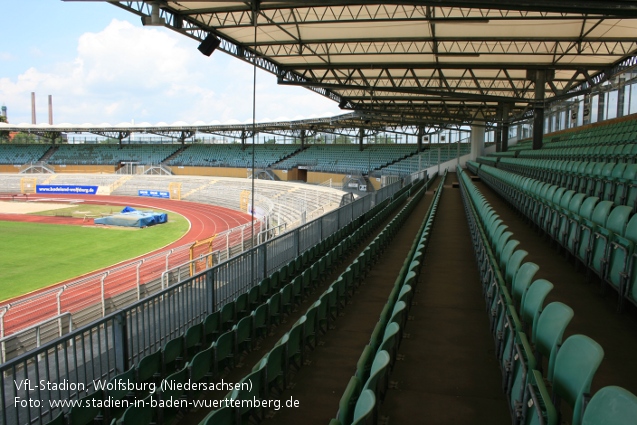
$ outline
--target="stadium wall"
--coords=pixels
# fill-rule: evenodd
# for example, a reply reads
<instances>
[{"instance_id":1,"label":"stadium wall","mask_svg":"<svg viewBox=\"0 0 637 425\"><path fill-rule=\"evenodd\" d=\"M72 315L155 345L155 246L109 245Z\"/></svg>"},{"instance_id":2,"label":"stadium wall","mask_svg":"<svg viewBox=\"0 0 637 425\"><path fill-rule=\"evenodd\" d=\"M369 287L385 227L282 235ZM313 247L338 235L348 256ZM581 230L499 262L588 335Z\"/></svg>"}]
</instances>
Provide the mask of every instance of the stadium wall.
<instances>
[{"instance_id":1,"label":"stadium wall","mask_svg":"<svg viewBox=\"0 0 637 425\"><path fill-rule=\"evenodd\" d=\"M54 169L55 173L107 173L112 174L116 172L116 167L112 165L49 165Z\"/></svg>"},{"instance_id":2,"label":"stadium wall","mask_svg":"<svg viewBox=\"0 0 637 425\"><path fill-rule=\"evenodd\" d=\"M0 165L0 173L14 173L19 172L20 168L20 165L16 165Z\"/></svg>"},{"instance_id":3,"label":"stadium wall","mask_svg":"<svg viewBox=\"0 0 637 425\"><path fill-rule=\"evenodd\" d=\"M336 182L342 182L344 175L342 174L307 171L307 183L314 184L319 184L331 179Z\"/></svg>"}]
</instances>

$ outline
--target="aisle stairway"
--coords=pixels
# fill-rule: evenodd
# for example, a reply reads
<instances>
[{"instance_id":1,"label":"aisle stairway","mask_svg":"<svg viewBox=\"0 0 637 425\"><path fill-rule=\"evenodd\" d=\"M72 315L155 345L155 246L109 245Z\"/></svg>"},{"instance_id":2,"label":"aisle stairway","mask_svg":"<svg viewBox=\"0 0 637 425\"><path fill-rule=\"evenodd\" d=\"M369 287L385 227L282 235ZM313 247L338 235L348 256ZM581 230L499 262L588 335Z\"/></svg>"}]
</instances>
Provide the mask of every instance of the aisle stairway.
<instances>
[{"instance_id":1,"label":"aisle stairway","mask_svg":"<svg viewBox=\"0 0 637 425\"><path fill-rule=\"evenodd\" d=\"M381 417L386 416L388 424L485 424L496 425L511 423L502 390L499 367L493 352L493 341L489 331L489 320L484 310L477 266L473 258L473 250L459 190L451 185L457 179L455 173L450 173L440 204L421 272L405 332L410 336L404 338L397 354L404 359L397 362L391 377L392 384L381 410Z\"/></svg>"}]
</instances>

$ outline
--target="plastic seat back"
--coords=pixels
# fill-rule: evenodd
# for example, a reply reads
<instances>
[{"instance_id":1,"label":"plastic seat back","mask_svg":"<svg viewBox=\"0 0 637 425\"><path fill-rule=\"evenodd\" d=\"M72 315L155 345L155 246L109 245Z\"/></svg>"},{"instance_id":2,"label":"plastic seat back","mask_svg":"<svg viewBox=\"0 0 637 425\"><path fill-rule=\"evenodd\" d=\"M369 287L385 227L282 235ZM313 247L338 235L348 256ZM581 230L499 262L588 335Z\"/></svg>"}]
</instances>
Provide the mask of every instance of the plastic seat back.
<instances>
[{"instance_id":1,"label":"plastic seat back","mask_svg":"<svg viewBox=\"0 0 637 425\"><path fill-rule=\"evenodd\" d=\"M549 365L547 373L548 379L552 381L557 351L562 341L562 337L567 326L570 322L574 314L573 310L568 306L560 302L554 302L547 305L543 310L538 319L536 332L534 334L534 343L538 352L543 356L549 358Z\"/></svg>"},{"instance_id":2,"label":"plastic seat back","mask_svg":"<svg viewBox=\"0 0 637 425\"><path fill-rule=\"evenodd\" d=\"M538 318L543 308L544 301L549 292L553 289L553 284L545 279L538 279L532 283L527 292L523 302L521 305L521 320L534 331L535 331ZM532 338L534 341L534 336Z\"/></svg>"},{"instance_id":3,"label":"plastic seat back","mask_svg":"<svg viewBox=\"0 0 637 425\"><path fill-rule=\"evenodd\" d=\"M520 266L513 280L511 295L517 308L524 303L524 299L536 273L539 269L538 265L528 261Z\"/></svg>"},{"instance_id":4,"label":"plastic seat back","mask_svg":"<svg viewBox=\"0 0 637 425\"><path fill-rule=\"evenodd\" d=\"M520 243L519 241L515 240L509 240L502 250L502 253L499 259L499 265L501 269L504 269L508 261L515 250Z\"/></svg>"},{"instance_id":5,"label":"plastic seat back","mask_svg":"<svg viewBox=\"0 0 637 425\"><path fill-rule=\"evenodd\" d=\"M384 386L386 382L386 376L388 372L388 367L391 359L389 353L383 350L377 352L372 364L369 377L363 386L364 390L369 389L373 391L378 399L384 391Z\"/></svg>"},{"instance_id":6,"label":"plastic seat back","mask_svg":"<svg viewBox=\"0 0 637 425\"><path fill-rule=\"evenodd\" d=\"M352 422L355 408L361 391L361 381L356 376L352 376L339 402L339 409L337 415L337 417L341 424L349 424Z\"/></svg>"},{"instance_id":7,"label":"plastic seat back","mask_svg":"<svg viewBox=\"0 0 637 425\"><path fill-rule=\"evenodd\" d=\"M566 401L573 410L573 425L581 425L583 395L589 392L591 383L604 355L604 350L597 342L584 335L573 335L566 340L558 351L554 367L553 384L553 394Z\"/></svg>"},{"instance_id":8,"label":"plastic seat back","mask_svg":"<svg viewBox=\"0 0 637 425\"><path fill-rule=\"evenodd\" d=\"M368 390L363 390L356 404L352 425L371 425L373 420L373 414L375 409L376 403L376 398L374 392L368 389Z\"/></svg>"},{"instance_id":9,"label":"plastic seat back","mask_svg":"<svg viewBox=\"0 0 637 425\"><path fill-rule=\"evenodd\" d=\"M528 252L524 250L518 250L513 253L509 259L506 264L505 280L509 289L513 283L514 277L517 273L524 259L528 254Z\"/></svg>"},{"instance_id":10,"label":"plastic seat back","mask_svg":"<svg viewBox=\"0 0 637 425\"><path fill-rule=\"evenodd\" d=\"M623 388L615 386L608 386L597 391L588 404L582 418L582 425L622 425L634 423L637 417L637 396Z\"/></svg>"}]
</instances>

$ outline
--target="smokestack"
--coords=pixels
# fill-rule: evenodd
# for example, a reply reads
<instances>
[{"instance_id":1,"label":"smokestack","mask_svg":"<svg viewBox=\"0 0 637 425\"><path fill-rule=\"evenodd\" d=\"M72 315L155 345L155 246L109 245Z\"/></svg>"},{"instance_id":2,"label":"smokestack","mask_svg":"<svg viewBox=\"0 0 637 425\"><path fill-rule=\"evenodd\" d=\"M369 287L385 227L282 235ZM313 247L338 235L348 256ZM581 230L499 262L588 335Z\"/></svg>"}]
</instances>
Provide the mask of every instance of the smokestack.
<instances>
[{"instance_id":1,"label":"smokestack","mask_svg":"<svg viewBox=\"0 0 637 425\"><path fill-rule=\"evenodd\" d=\"M48 111L49 125L53 125L53 118L52 99L52 95L48 95Z\"/></svg>"},{"instance_id":2,"label":"smokestack","mask_svg":"<svg viewBox=\"0 0 637 425\"><path fill-rule=\"evenodd\" d=\"M31 98L32 120L32 124L35 125L36 123L36 117L35 98L35 92L32 92L31 94Z\"/></svg>"}]
</instances>

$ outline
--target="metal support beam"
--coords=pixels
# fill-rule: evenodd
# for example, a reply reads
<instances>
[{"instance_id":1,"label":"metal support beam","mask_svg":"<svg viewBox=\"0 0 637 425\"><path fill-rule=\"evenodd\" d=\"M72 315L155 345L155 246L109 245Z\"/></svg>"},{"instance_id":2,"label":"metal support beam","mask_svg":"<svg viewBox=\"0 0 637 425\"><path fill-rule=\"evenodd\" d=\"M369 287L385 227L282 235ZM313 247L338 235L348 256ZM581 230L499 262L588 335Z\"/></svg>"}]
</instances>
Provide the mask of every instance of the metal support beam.
<instances>
[{"instance_id":1,"label":"metal support beam","mask_svg":"<svg viewBox=\"0 0 637 425\"><path fill-rule=\"evenodd\" d=\"M600 92L598 95L597 121L598 122L600 122L606 119L606 92Z\"/></svg>"},{"instance_id":2,"label":"metal support beam","mask_svg":"<svg viewBox=\"0 0 637 425\"><path fill-rule=\"evenodd\" d=\"M300 129L300 137L301 145L301 149L304 149L305 145L306 135L306 130L302 129L301 131Z\"/></svg>"},{"instance_id":3,"label":"metal support beam","mask_svg":"<svg viewBox=\"0 0 637 425\"><path fill-rule=\"evenodd\" d=\"M501 151L501 152L505 152L508 150L509 130L509 124L508 117L510 110L510 104L506 103L502 105L502 113L503 117L502 126Z\"/></svg>"},{"instance_id":4,"label":"metal support beam","mask_svg":"<svg viewBox=\"0 0 637 425\"><path fill-rule=\"evenodd\" d=\"M619 77L618 92L617 115L617 117L620 117L624 116L625 100L625 89L626 91L625 82L625 77Z\"/></svg>"},{"instance_id":5,"label":"metal support beam","mask_svg":"<svg viewBox=\"0 0 637 425\"><path fill-rule=\"evenodd\" d=\"M495 144L496 152L501 152L502 131L503 109L502 103L500 103L497 108L496 113L496 128L494 134L494 140Z\"/></svg>"},{"instance_id":6,"label":"metal support beam","mask_svg":"<svg viewBox=\"0 0 637 425\"><path fill-rule=\"evenodd\" d=\"M418 126L418 133L417 148L418 152L422 152L422 144L424 136L424 127L420 126L419 128Z\"/></svg>"},{"instance_id":7,"label":"metal support beam","mask_svg":"<svg viewBox=\"0 0 637 425\"><path fill-rule=\"evenodd\" d=\"M359 148L361 152L363 149L363 142L365 135L365 129L361 127L359 130Z\"/></svg>"},{"instance_id":8,"label":"metal support beam","mask_svg":"<svg viewBox=\"0 0 637 425\"><path fill-rule=\"evenodd\" d=\"M545 87L547 80L547 70L536 70L531 72L535 86L534 91L535 96L534 105L533 138L532 148L535 150L542 148L544 128L544 112L545 106L544 102L545 96Z\"/></svg>"},{"instance_id":9,"label":"metal support beam","mask_svg":"<svg viewBox=\"0 0 637 425\"><path fill-rule=\"evenodd\" d=\"M470 159L474 161L480 156L482 156L484 152L485 130L485 123L477 120L472 123L470 140L471 142L471 152Z\"/></svg>"}]
</instances>

